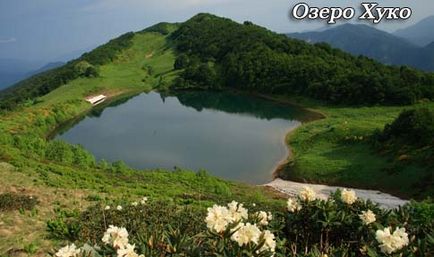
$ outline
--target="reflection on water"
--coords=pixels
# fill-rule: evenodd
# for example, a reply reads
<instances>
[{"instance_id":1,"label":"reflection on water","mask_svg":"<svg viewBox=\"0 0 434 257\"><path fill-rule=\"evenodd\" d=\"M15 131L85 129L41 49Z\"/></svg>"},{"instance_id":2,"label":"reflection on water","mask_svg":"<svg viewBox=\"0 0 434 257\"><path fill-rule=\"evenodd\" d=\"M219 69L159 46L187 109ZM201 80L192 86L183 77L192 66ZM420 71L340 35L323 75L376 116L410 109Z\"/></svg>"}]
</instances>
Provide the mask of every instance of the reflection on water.
<instances>
[{"instance_id":1,"label":"reflection on water","mask_svg":"<svg viewBox=\"0 0 434 257\"><path fill-rule=\"evenodd\" d=\"M179 92L174 95L161 95L157 93L142 94L107 107L98 109L86 117L61 130L56 138L76 144L81 144L98 158L113 161L122 160L133 167L141 169L182 167L195 170L204 169L217 176L229 179L259 184L271 180L271 172L278 162L287 156L287 150L283 140L288 130L296 126L308 116L304 111L293 107L241 94L225 92L195 92Z\"/></svg>"}]
</instances>

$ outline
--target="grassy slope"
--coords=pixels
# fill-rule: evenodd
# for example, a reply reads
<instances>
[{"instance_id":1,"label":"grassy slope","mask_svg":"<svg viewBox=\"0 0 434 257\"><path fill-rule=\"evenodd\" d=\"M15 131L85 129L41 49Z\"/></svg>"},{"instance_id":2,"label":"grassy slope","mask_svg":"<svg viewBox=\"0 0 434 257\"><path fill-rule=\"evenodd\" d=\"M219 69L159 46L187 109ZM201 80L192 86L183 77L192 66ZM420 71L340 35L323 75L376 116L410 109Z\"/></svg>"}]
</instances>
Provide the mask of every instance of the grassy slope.
<instances>
[{"instance_id":1,"label":"grassy slope","mask_svg":"<svg viewBox=\"0 0 434 257\"><path fill-rule=\"evenodd\" d=\"M0 146L0 176L5 179L0 180L0 192L16 191L37 196L42 201L34 213L25 213L13 212L0 214L0 256L13 248L19 252L33 243L41 257L57 242L46 238L45 225L46 221L54 216L53 208L60 205L69 208L77 208L81 209L90 204L85 198L90 195L98 195L105 203L116 199L133 200L146 196L156 199L166 199L181 204L191 204L203 208L215 202L225 202L235 199L246 202L282 204L272 199L274 195L266 193L264 189L238 183L227 182L204 174L200 175L190 171L180 170L175 172L159 171L151 171L147 172L130 170L110 171L99 168L80 168L25 156L17 149L8 145ZM73 81L40 98L40 103L1 116L0 133L29 134L45 137L54 127L41 126L37 121L41 118L45 119L53 114L53 109L60 107L65 114L67 120L90 110L92 106L84 101L84 97L93 94L105 93L113 97L120 94L129 95L151 90L162 83L168 83L177 75L173 71L174 53L167 47L165 37L157 33L139 33L135 35L133 47L123 52L115 62L100 67L100 78L81 78ZM147 66L152 66L151 75ZM30 235L27 231L33 231Z\"/></svg>"},{"instance_id":2,"label":"grassy slope","mask_svg":"<svg viewBox=\"0 0 434 257\"><path fill-rule=\"evenodd\" d=\"M434 187L423 188L414 184L423 181L429 172L426 168L415 165L402 165L398 168L393 166L392 162L397 160L400 156L383 156L373 150L368 137L377 129L383 129L386 124L392 122L402 110L419 107L434 108L434 103L422 103L414 106L394 107L363 107L359 108L343 107L332 107L301 100L301 104L324 113L327 118L306 124L287 136L287 142L294 152L289 165L284 168L283 177L295 180L374 189L378 189L405 197L412 197L421 198L434 195Z\"/></svg>"},{"instance_id":3,"label":"grassy slope","mask_svg":"<svg viewBox=\"0 0 434 257\"><path fill-rule=\"evenodd\" d=\"M224 181L210 176L199 176L189 171L180 171L173 173L163 171L143 172L128 170L120 172L111 172L98 168L81 168L25 157L16 149L8 147L4 156L0 147L0 161L5 161L13 165L1 163L0 168L0 175L5 178L0 183L3 191L25 190L43 200L37 211L42 215L33 216L28 213L20 214L16 212L1 214L1 220L6 226L0 228L0 236L7 239L0 241L0 255L11 248L21 249L33 242L37 245L41 254L51 247L54 242L43 238L47 235L44 229L46 220L54 215L52 208L58 205L81 208L91 203L86 200L86 196L98 194L106 203L116 199L136 199L144 195L156 198L170 199L180 204L193 204L199 206L207 206L213 202L224 202L232 199L247 202L282 204L274 200L261 189L246 185ZM340 108L328 107L316 104L302 102L302 104L325 113L328 118L304 125L288 137L288 142L294 150L294 164L291 168L290 177L294 179L341 184L371 188L376 187L403 194L414 191L412 185L422 169L412 166L392 176L380 171L384 167L389 166L388 158L379 156L371 151L367 142L358 140L354 142L345 138L355 136L364 138L394 119L404 107ZM41 102L1 117L0 132L20 134L34 133L44 137L55 127L42 127L38 125L38 118L51 116L54 108L60 107L66 112L66 118L72 118L89 110L91 106L83 100L86 95L104 93L113 96L121 94L132 94L153 89L160 84L160 74L164 84L168 84L177 74L172 69L175 57L173 52L166 45L165 37L156 33L140 33L135 35L133 48L123 52L115 62L100 67L100 78L80 78L55 90L41 98ZM30 236L25 233L31 228L35 230ZM150 75L148 66L152 66L152 71ZM426 104L432 109L434 104ZM17 228L16 224L21 224L21 228Z\"/></svg>"}]
</instances>

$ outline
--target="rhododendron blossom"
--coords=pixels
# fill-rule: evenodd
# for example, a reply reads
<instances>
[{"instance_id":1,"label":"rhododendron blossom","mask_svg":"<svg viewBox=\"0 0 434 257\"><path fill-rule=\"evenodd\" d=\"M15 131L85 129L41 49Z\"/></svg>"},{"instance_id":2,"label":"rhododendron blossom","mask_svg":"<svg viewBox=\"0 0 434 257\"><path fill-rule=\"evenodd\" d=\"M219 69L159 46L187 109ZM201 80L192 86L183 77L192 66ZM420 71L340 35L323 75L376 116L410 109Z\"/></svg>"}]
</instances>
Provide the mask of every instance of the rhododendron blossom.
<instances>
[{"instance_id":1,"label":"rhododendron blossom","mask_svg":"<svg viewBox=\"0 0 434 257\"><path fill-rule=\"evenodd\" d=\"M232 221L234 222L238 222L242 220L243 219L247 219L248 217L248 210L243 207L243 204L239 204L238 202L234 201L232 201L232 202L228 204L229 211L232 217Z\"/></svg>"},{"instance_id":2,"label":"rhododendron blossom","mask_svg":"<svg viewBox=\"0 0 434 257\"><path fill-rule=\"evenodd\" d=\"M359 215L360 219L362 220L365 225L368 225L376 221L376 215L370 210L366 211L362 211L362 214Z\"/></svg>"},{"instance_id":3,"label":"rhododendron blossom","mask_svg":"<svg viewBox=\"0 0 434 257\"><path fill-rule=\"evenodd\" d=\"M269 213L267 213L263 211L260 211L255 214L259 220L259 225L266 226L267 226L272 219L272 215L269 211Z\"/></svg>"},{"instance_id":4,"label":"rhododendron blossom","mask_svg":"<svg viewBox=\"0 0 434 257\"><path fill-rule=\"evenodd\" d=\"M274 234L269 231L270 230L265 230L263 234L263 237L265 241L264 245L261 250L264 251L264 250L268 250L272 252L275 252L276 244L275 238Z\"/></svg>"},{"instance_id":5,"label":"rhododendron blossom","mask_svg":"<svg viewBox=\"0 0 434 257\"><path fill-rule=\"evenodd\" d=\"M252 243L258 244L259 238L260 238L261 232L257 226L249 223L245 224L244 223L240 223L239 229L232 235L231 239L239 244L240 247L247 244Z\"/></svg>"},{"instance_id":6,"label":"rhododendron blossom","mask_svg":"<svg viewBox=\"0 0 434 257\"><path fill-rule=\"evenodd\" d=\"M287 202L287 207L288 211L293 213L301 210L302 208L302 207L298 201L296 200L298 199L293 199L289 198Z\"/></svg>"},{"instance_id":7,"label":"rhododendron blossom","mask_svg":"<svg viewBox=\"0 0 434 257\"><path fill-rule=\"evenodd\" d=\"M379 247L383 253L390 254L402 249L403 248L409 244L408 234L405 232L405 228L396 228L392 235L391 230L391 229L392 228L388 227L382 230L377 230L376 235L376 240L380 243Z\"/></svg>"},{"instance_id":8,"label":"rhododendron blossom","mask_svg":"<svg viewBox=\"0 0 434 257\"><path fill-rule=\"evenodd\" d=\"M117 256L120 257L144 257L144 255L138 255L135 251L135 245L132 245L128 244L123 248L121 248L117 250Z\"/></svg>"},{"instance_id":9,"label":"rhododendron blossom","mask_svg":"<svg viewBox=\"0 0 434 257\"><path fill-rule=\"evenodd\" d=\"M81 250L76 248L75 244L73 244L64 247L60 249L59 250L55 255L57 257L75 257L79 255L81 251Z\"/></svg>"},{"instance_id":10,"label":"rhododendron blossom","mask_svg":"<svg viewBox=\"0 0 434 257\"><path fill-rule=\"evenodd\" d=\"M111 245L116 248L124 248L128 243L128 233L126 229L124 228L119 228L115 226L111 225L110 225L106 232L105 231L104 235L101 241L108 245Z\"/></svg>"},{"instance_id":11,"label":"rhododendron blossom","mask_svg":"<svg viewBox=\"0 0 434 257\"><path fill-rule=\"evenodd\" d=\"M309 201L314 201L316 198L316 194L314 190L312 188L308 187L304 187L299 193L299 197L304 201L311 202Z\"/></svg>"},{"instance_id":12,"label":"rhododendron blossom","mask_svg":"<svg viewBox=\"0 0 434 257\"><path fill-rule=\"evenodd\" d=\"M355 202L356 202L357 198L355 191L351 190L343 189L341 193L341 200L345 203L351 205Z\"/></svg>"},{"instance_id":13,"label":"rhododendron blossom","mask_svg":"<svg viewBox=\"0 0 434 257\"><path fill-rule=\"evenodd\" d=\"M143 197L140 202L141 205L145 205L147 203L148 199L147 197Z\"/></svg>"},{"instance_id":14,"label":"rhododendron blossom","mask_svg":"<svg viewBox=\"0 0 434 257\"><path fill-rule=\"evenodd\" d=\"M223 232L226 228L232 221L232 217L230 212L228 208L221 206L215 205L211 208L208 208L208 213L206 218L205 221L207 224L208 229L209 229L218 233L219 233Z\"/></svg>"}]
</instances>

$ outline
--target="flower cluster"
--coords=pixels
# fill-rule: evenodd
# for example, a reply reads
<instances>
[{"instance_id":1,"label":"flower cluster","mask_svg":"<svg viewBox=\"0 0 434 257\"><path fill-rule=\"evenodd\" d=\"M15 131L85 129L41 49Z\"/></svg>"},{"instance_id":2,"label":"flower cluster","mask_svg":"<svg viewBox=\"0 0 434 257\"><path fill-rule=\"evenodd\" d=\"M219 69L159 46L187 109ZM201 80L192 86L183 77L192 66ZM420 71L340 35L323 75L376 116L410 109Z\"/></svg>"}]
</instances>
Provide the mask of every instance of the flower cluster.
<instances>
[{"instance_id":1,"label":"flower cluster","mask_svg":"<svg viewBox=\"0 0 434 257\"><path fill-rule=\"evenodd\" d=\"M248 210L243 207L243 204L240 204L235 201L232 201L232 202L228 204L229 211L233 222L238 222L242 220L243 219L247 219L248 217Z\"/></svg>"},{"instance_id":2,"label":"flower cluster","mask_svg":"<svg viewBox=\"0 0 434 257\"><path fill-rule=\"evenodd\" d=\"M117 250L117 253L118 257L143 257L143 255L138 255L135 251L135 245L133 245L129 244L128 235L128 231L124 228L119 228L115 226L111 225L110 225L106 232L105 231L104 235L102 239L102 242L113 247L113 248Z\"/></svg>"},{"instance_id":3,"label":"flower cluster","mask_svg":"<svg viewBox=\"0 0 434 257\"><path fill-rule=\"evenodd\" d=\"M77 257L81 252L81 250L76 247L75 244L73 244L64 247L60 249L59 250L55 255L57 257Z\"/></svg>"},{"instance_id":4,"label":"flower cluster","mask_svg":"<svg viewBox=\"0 0 434 257\"><path fill-rule=\"evenodd\" d=\"M377 240L380 244L380 248L383 253L390 254L400 250L409 244L409 240L408 235L405 231L405 228L396 228L394 232L392 233L391 234L391 229L392 228L388 227L381 230L377 230L376 233L376 238Z\"/></svg>"},{"instance_id":5,"label":"flower cluster","mask_svg":"<svg viewBox=\"0 0 434 257\"><path fill-rule=\"evenodd\" d=\"M240 247L248 244L251 242L258 244L259 238L261 234L261 232L259 228L258 228L256 224L249 224L251 223L243 224L245 223L241 223L233 230L236 231L232 236L231 239L239 244Z\"/></svg>"},{"instance_id":6,"label":"flower cluster","mask_svg":"<svg viewBox=\"0 0 434 257\"><path fill-rule=\"evenodd\" d=\"M287 210L292 213L300 211L302 208L301 204L296 200L298 199L295 199L289 198L287 202Z\"/></svg>"},{"instance_id":7,"label":"flower cluster","mask_svg":"<svg viewBox=\"0 0 434 257\"><path fill-rule=\"evenodd\" d=\"M276 247L275 236L269 230L261 231L258 226L267 226L272 219L272 214L262 211L257 212L252 216L258 220L258 224L244 223L249 217L248 210L243 207L243 205L233 201L226 206L228 207L216 205L211 208L208 208L208 213L205 219L208 229L214 232L221 233L225 232L229 228L231 224L237 224L234 228L232 225L231 234L231 240L237 243L241 247L248 245L252 243L258 245L261 239L264 240L264 244L260 250L261 251L269 251L274 252Z\"/></svg>"},{"instance_id":8,"label":"flower cluster","mask_svg":"<svg viewBox=\"0 0 434 257\"><path fill-rule=\"evenodd\" d=\"M375 213L370 210L366 210L368 211L362 211L362 212L359 216L362 221L365 225L368 225L376 221L376 217Z\"/></svg>"},{"instance_id":9,"label":"flower cluster","mask_svg":"<svg viewBox=\"0 0 434 257\"><path fill-rule=\"evenodd\" d=\"M220 233L226 230L226 229L229 224L241 221L243 219L248 219L248 210L243 207L243 205L234 201L229 203L227 207L215 205L211 208L208 208L208 212L207 216L205 220L209 229L215 232Z\"/></svg>"},{"instance_id":10,"label":"flower cluster","mask_svg":"<svg viewBox=\"0 0 434 257\"><path fill-rule=\"evenodd\" d=\"M316 194L314 190L312 188L308 187L304 187L299 193L299 195L300 199L306 202L310 202L315 200L316 198Z\"/></svg>"},{"instance_id":11,"label":"flower cluster","mask_svg":"<svg viewBox=\"0 0 434 257\"><path fill-rule=\"evenodd\" d=\"M345 203L349 205L351 205L356 202L357 198L355 191L351 190L343 189L341 192L341 200Z\"/></svg>"},{"instance_id":12,"label":"flower cluster","mask_svg":"<svg viewBox=\"0 0 434 257\"><path fill-rule=\"evenodd\" d=\"M147 197L143 197L140 202L141 205L145 205L147 203L148 199Z\"/></svg>"},{"instance_id":13,"label":"flower cluster","mask_svg":"<svg viewBox=\"0 0 434 257\"><path fill-rule=\"evenodd\" d=\"M107 245L111 245L116 248L121 248L125 247L128 243L128 233L126 229L124 228L119 228L115 226L111 225L110 225L106 232L105 231L104 235L101 241Z\"/></svg>"},{"instance_id":14,"label":"flower cluster","mask_svg":"<svg viewBox=\"0 0 434 257\"><path fill-rule=\"evenodd\" d=\"M260 212L255 213L255 215L259 220L258 224L262 226L267 226L272 219L273 217L271 213L269 211L268 213L263 211L258 211Z\"/></svg>"},{"instance_id":15,"label":"flower cluster","mask_svg":"<svg viewBox=\"0 0 434 257\"><path fill-rule=\"evenodd\" d=\"M209 229L218 233L220 233L224 231L228 225L232 222L232 218L228 209L228 208L221 206L215 205L211 208L208 208L208 213L206 218L205 221L207 224L208 229Z\"/></svg>"}]
</instances>

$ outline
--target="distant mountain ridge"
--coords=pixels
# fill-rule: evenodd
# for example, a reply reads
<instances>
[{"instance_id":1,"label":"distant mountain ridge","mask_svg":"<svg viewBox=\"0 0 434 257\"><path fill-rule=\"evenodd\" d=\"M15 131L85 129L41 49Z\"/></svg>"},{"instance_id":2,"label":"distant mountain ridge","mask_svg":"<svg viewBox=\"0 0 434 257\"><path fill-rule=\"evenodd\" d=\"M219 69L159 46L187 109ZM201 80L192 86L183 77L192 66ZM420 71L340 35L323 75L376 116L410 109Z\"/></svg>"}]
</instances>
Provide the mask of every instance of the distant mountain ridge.
<instances>
[{"instance_id":1,"label":"distant mountain ridge","mask_svg":"<svg viewBox=\"0 0 434 257\"><path fill-rule=\"evenodd\" d=\"M433 59L429 57L434 55L434 47L420 47L405 39L369 26L360 24L346 24L335 27L322 31L318 31L301 33L295 33L287 34L289 37L303 40L312 43L326 42L332 46L348 52L355 55L363 55L377 60L385 64L398 65L406 65L427 71L434 71L434 64Z\"/></svg>"},{"instance_id":2,"label":"distant mountain ridge","mask_svg":"<svg viewBox=\"0 0 434 257\"><path fill-rule=\"evenodd\" d=\"M413 25L403 29L398 30L393 34L406 39L410 42L419 46L423 47L427 46L434 41L434 16L430 16L426 18Z\"/></svg>"},{"instance_id":3,"label":"distant mountain ridge","mask_svg":"<svg viewBox=\"0 0 434 257\"><path fill-rule=\"evenodd\" d=\"M37 69L36 69L34 65L27 63L27 62L9 59L0 59L0 91L14 84L15 83L27 78L45 71L59 67L65 64L64 62L52 62L45 65Z\"/></svg>"}]
</instances>

